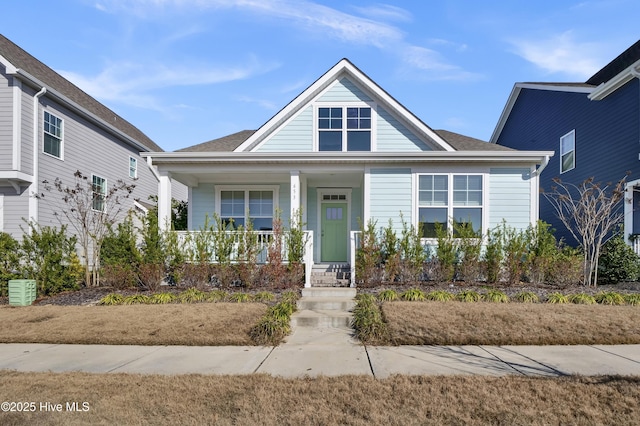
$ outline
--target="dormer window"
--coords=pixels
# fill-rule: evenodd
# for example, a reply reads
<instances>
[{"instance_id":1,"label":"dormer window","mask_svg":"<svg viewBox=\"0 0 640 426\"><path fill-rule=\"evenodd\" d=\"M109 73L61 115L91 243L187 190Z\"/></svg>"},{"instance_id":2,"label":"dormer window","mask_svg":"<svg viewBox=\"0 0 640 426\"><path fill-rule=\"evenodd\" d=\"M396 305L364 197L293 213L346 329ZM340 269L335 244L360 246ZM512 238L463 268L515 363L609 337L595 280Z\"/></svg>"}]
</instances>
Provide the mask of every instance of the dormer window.
<instances>
[{"instance_id":1,"label":"dormer window","mask_svg":"<svg viewBox=\"0 0 640 426\"><path fill-rule=\"evenodd\" d=\"M318 151L371 151L371 134L372 120L370 107L322 107L318 109Z\"/></svg>"}]
</instances>

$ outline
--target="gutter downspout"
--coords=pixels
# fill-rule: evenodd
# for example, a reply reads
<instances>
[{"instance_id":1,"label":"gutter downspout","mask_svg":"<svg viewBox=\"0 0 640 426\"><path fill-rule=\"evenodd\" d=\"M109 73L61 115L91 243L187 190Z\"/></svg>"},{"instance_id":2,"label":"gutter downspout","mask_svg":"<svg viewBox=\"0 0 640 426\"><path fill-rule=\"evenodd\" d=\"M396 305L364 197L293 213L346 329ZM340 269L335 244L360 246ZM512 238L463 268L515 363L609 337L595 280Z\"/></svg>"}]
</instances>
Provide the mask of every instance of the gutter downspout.
<instances>
[{"instance_id":1,"label":"gutter downspout","mask_svg":"<svg viewBox=\"0 0 640 426\"><path fill-rule=\"evenodd\" d=\"M33 104L33 181L30 186L29 203L29 220L37 223L39 214L39 203L37 197L39 186L39 125L39 98L47 93L47 88L43 86L40 91L34 95Z\"/></svg>"},{"instance_id":2,"label":"gutter downspout","mask_svg":"<svg viewBox=\"0 0 640 426\"><path fill-rule=\"evenodd\" d=\"M540 167L535 170L532 174L534 176L539 176L542 172L547 166L548 165L550 160L550 156L549 155L545 155L544 159L541 164Z\"/></svg>"}]
</instances>

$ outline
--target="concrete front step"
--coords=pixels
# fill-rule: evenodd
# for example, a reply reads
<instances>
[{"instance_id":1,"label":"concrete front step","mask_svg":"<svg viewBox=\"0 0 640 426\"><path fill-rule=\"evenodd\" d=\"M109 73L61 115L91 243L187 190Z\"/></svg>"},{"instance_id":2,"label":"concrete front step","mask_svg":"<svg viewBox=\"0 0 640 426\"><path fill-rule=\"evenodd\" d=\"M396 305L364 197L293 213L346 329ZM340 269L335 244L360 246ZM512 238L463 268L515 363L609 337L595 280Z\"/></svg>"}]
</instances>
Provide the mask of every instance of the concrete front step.
<instances>
[{"instance_id":1,"label":"concrete front step","mask_svg":"<svg viewBox=\"0 0 640 426\"><path fill-rule=\"evenodd\" d=\"M341 327L349 327L351 322L352 314L348 312L331 310L308 310L306 309L298 311L292 315L291 320L292 327L309 327L318 328Z\"/></svg>"},{"instance_id":2,"label":"concrete front step","mask_svg":"<svg viewBox=\"0 0 640 426\"><path fill-rule=\"evenodd\" d=\"M302 298L297 301L297 306L299 310L326 310L347 311L351 311L355 305L355 301L351 298L323 297L315 297L311 298Z\"/></svg>"},{"instance_id":3,"label":"concrete front step","mask_svg":"<svg viewBox=\"0 0 640 426\"><path fill-rule=\"evenodd\" d=\"M318 297L323 298L328 297L355 298L356 294L356 288L344 288L326 287L322 287L316 288L312 287L310 288L302 288L302 297Z\"/></svg>"}]
</instances>

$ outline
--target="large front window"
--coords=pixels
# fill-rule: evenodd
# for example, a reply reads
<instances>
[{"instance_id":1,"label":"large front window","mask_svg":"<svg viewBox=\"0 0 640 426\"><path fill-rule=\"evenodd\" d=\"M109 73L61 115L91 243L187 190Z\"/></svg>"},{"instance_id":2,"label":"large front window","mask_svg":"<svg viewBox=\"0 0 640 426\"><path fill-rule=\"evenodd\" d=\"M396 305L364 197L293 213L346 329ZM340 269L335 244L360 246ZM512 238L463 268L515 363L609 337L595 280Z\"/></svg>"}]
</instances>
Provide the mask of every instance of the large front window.
<instances>
[{"instance_id":1,"label":"large front window","mask_svg":"<svg viewBox=\"0 0 640 426\"><path fill-rule=\"evenodd\" d=\"M43 133L44 135L43 152L44 152L58 158L62 158L62 135L63 123L61 119L46 111L45 110L44 115Z\"/></svg>"},{"instance_id":2,"label":"large front window","mask_svg":"<svg viewBox=\"0 0 640 426\"><path fill-rule=\"evenodd\" d=\"M272 230L273 225L274 201L274 190L220 190L220 217L227 227L236 227L241 226L246 227L247 223L250 221L254 230Z\"/></svg>"},{"instance_id":3,"label":"large front window","mask_svg":"<svg viewBox=\"0 0 640 426\"><path fill-rule=\"evenodd\" d=\"M318 151L371 151L371 135L372 119L370 107L323 107L318 109Z\"/></svg>"},{"instance_id":4,"label":"large front window","mask_svg":"<svg viewBox=\"0 0 640 426\"><path fill-rule=\"evenodd\" d=\"M481 175L446 174L426 174L418 176L418 213L419 221L422 227L422 236L426 238L436 238L438 226L445 230L449 230L452 221L458 226L469 226L477 233L482 233L483 189L483 179Z\"/></svg>"}]
</instances>

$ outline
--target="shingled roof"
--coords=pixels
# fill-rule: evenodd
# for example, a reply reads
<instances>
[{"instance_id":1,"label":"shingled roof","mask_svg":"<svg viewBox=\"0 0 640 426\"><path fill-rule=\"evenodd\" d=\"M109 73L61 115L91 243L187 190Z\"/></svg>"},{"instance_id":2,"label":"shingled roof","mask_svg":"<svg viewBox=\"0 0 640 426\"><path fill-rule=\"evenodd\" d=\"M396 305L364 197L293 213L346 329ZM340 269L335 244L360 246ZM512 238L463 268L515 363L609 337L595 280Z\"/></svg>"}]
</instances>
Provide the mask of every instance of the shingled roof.
<instances>
[{"instance_id":1,"label":"shingled roof","mask_svg":"<svg viewBox=\"0 0 640 426\"><path fill-rule=\"evenodd\" d=\"M175 152L229 152L233 151L251 136L255 133L255 130L244 130L239 132L223 137L178 150ZM498 145L488 143L481 140L445 130L434 130L437 134L458 151L513 151L513 149Z\"/></svg>"},{"instance_id":2,"label":"shingled roof","mask_svg":"<svg viewBox=\"0 0 640 426\"><path fill-rule=\"evenodd\" d=\"M588 84L597 85L608 81L623 71L634 63L640 60L640 39L619 55L585 82Z\"/></svg>"},{"instance_id":3,"label":"shingled roof","mask_svg":"<svg viewBox=\"0 0 640 426\"><path fill-rule=\"evenodd\" d=\"M28 53L3 35L0 33L0 54L9 61L12 65L34 77L49 88L54 90L94 115L139 143L150 151L157 152L164 151L154 142L140 130L73 84L49 67Z\"/></svg>"}]
</instances>

